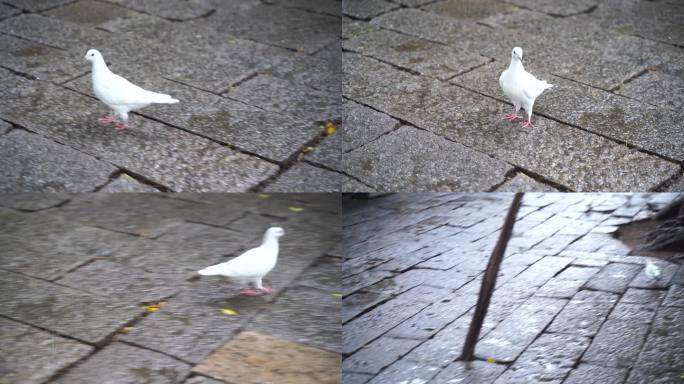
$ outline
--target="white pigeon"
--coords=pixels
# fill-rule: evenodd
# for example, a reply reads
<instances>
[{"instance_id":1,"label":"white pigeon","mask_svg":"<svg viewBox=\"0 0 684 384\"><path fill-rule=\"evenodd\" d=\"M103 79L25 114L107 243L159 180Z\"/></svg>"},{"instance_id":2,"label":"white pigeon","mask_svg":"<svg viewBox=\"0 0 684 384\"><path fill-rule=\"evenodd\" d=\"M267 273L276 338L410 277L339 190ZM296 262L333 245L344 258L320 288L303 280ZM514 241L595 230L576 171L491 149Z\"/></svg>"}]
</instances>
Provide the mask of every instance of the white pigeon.
<instances>
[{"instance_id":1,"label":"white pigeon","mask_svg":"<svg viewBox=\"0 0 684 384\"><path fill-rule=\"evenodd\" d=\"M226 262L210 266L198 271L198 274L205 276L218 275L225 276L238 281L253 283L256 289L248 288L243 289L241 293L245 295L252 296L257 295L260 291L268 294L272 293L272 287L263 287L262 278L272 270L276 265L279 248L278 238L284 235L284 230L279 227L271 227L265 232L262 243L259 247L253 248L247 251L235 258Z\"/></svg>"},{"instance_id":2,"label":"white pigeon","mask_svg":"<svg viewBox=\"0 0 684 384\"><path fill-rule=\"evenodd\" d=\"M521 118L517 114L521 107L527 112L528 119L520 125L529 129L534 127L531 121L532 111L535 100L545 90L554 86L545 81L539 80L531 74L525 71L522 62L523 50L519 47L515 47L512 52L511 61L509 67L500 75L499 82L504 94L510 99L515 108L514 113L506 115L503 118L509 121L514 121Z\"/></svg>"},{"instance_id":3,"label":"white pigeon","mask_svg":"<svg viewBox=\"0 0 684 384\"><path fill-rule=\"evenodd\" d=\"M649 260L647 260L645 269L644 271L646 276L651 279L656 280L660 277L661 273L660 269L656 264Z\"/></svg>"},{"instance_id":4,"label":"white pigeon","mask_svg":"<svg viewBox=\"0 0 684 384\"><path fill-rule=\"evenodd\" d=\"M178 100L173 98L169 95L149 91L133 84L124 78L111 72L107 66L100 52L94 48L87 51L84 59L92 63L92 80L93 90L98 99L108 106L113 113L98 120L102 123L108 124L117 122L115 114L121 119L121 123L116 125L117 130L122 131L128 128L127 121L129 112L141 109L151 104L156 103L171 104L179 102Z\"/></svg>"}]
</instances>

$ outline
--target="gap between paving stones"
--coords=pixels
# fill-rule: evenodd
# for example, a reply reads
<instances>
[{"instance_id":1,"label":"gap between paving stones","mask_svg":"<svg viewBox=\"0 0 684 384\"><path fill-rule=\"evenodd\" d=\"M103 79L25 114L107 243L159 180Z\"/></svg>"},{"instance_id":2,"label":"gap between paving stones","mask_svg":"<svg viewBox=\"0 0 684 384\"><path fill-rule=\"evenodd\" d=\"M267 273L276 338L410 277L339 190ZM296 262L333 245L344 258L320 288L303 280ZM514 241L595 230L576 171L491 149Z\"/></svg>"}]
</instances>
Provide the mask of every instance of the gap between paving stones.
<instances>
[{"instance_id":1,"label":"gap between paving stones","mask_svg":"<svg viewBox=\"0 0 684 384\"><path fill-rule=\"evenodd\" d=\"M104 188L110 183L115 180L115 178L123 174L127 175L139 182L154 188L162 192L174 192L171 189L123 167L117 164L112 163L97 156L81 150L81 149L73 147L58 140L56 140L51 137L44 136L37 132L35 132L19 124L8 121L13 127L13 129L18 129L38 135L45 139L67 147L84 155L88 156L116 167L118 171L114 171L109 177L109 181L104 184L96 187L90 192L96 192ZM69 202L70 200L60 205L54 206L57 207L63 205ZM66 88L67 89L71 91L71 89Z\"/></svg>"},{"instance_id":2,"label":"gap between paving stones","mask_svg":"<svg viewBox=\"0 0 684 384\"><path fill-rule=\"evenodd\" d=\"M462 145L470 150L491 158L495 158L489 154L483 152L435 132L415 125L399 117L373 107L362 102L343 95L342 98L353 102L372 110L389 116L399 121L399 123L389 131L383 133L369 141L362 144L354 148L348 150L344 153L352 152L376 141L384 136L391 134L399 129L403 126L407 126L433 134L450 142ZM548 179L543 176L515 164L509 163L508 161L502 160L507 164L514 167L504 175L504 179L499 183L489 188L487 192L493 192L515 176L516 172L522 173L540 183L559 190L563 192L571 191L571 189ZM376 188L368 184L345 172L336 171L372 188Z\"/></svg>"}]
</instances>

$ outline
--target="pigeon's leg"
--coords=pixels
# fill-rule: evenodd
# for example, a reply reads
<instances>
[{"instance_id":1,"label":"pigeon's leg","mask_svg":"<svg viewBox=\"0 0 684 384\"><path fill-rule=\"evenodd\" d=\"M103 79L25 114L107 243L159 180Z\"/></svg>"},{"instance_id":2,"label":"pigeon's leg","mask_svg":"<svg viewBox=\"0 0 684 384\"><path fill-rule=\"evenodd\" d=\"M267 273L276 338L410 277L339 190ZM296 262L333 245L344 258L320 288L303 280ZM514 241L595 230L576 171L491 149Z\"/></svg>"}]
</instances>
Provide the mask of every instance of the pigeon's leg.
<instances>
[{"instance_id":1,"label":"pigeon's leg","mask_svg":"<svg viewBox=\"0 0 684 384\"><path fill-rule=\"evenodd\" d=\"M127 121L128 117L128 113L124 111L118 111L119 116L121 117L122 123L117 124L116 126L116 130L120 132L121 132L128 128Z\"/></svg>"},{"instance_id":2,"label":"pigeon's leg","mask_svg":"<svg viewBox=\"0 0 684 384\"><path fill-rule=\"evenodd\" d=\"M266 294L271 294L273 291L272 287L268 286L264 287L262 282L262 278L259 278L255 283L256 288L260 290L262 292Z\"/></svg>"},{"instance_id":3,"label":"pigeon's leg","mask_svg":"<svg viewBox=\"0 0 684 384\"><path fill-rule=\"evenodd\" d=\"M256 278L258 279L253 280L253 282L255 286L254 288L251 287L245 288L241 290L241 294L247 296L255 296L260 294L263 292L263 288L261 278Z\"/></svg>"},{"instance_id":4,"label":"pigeon's leg","mask_svg":"<svg viewBox=\"0 0 684 384\"><path fill-rule=\"evenodd\" d=\"M528 117L527 121L522 122L521 125L524 128L534 128L534 126L531 122L532 110L532 105L534 104L530 104L529 108L525 108L525 109L527 113L527 117Z\"/></svg>"},{"instance_id":5,"label":"pigeon's leg","mask_svg":"<svg viewBox=\"0 0 684 384\"><path fill-rule=\"evenodd\" d=\"M517 114L521 107L522 106L514 104L515 110L513 113L505 115L504 118L506 120L510 121L514 121L521 118L521 117L517 115Z\"/></svg>"}]
</instances>

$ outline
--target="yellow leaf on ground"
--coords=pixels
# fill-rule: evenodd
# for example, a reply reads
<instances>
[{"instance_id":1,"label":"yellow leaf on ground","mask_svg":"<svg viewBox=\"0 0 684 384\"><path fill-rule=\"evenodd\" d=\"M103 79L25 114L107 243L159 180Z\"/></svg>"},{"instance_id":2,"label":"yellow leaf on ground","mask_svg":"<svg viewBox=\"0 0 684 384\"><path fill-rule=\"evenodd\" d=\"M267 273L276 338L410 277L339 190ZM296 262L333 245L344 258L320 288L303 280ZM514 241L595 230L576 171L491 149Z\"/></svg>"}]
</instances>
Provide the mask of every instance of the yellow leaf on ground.
<instances>
[{"instance_id":1,"label":"yellow leaf on ground","mask_svg":"<svg viewBox=\"0 0 684 384\"><path fill-rule=\"evenodd\" d=\"M304 208L300 207L293 206L289 206L288 209L293 212L300 212L304 210Z\"/></svg>"},{"instance_id":2,"label":"yellow leaf on ground","mask_svg":"<svg viewBox=\"0 0 684 384\"><path fill-rule=\"evenodd\" d=\"M145 309L149 312L154 312L158 311L161 307L162 306L158 305L154 304L156 305L151 305L145 306Z\"/></svg>"},{"instance_id":3,"label":"yellow leaf on ground","mask_svg":"<svg viewBox=\"0 0 684 384\"><path fill-rule=\"evenodd\" d=\"M234 316L239 314L238 312L232 309L222 309L221 312L227 315Z\"/></svg>"},{"instance_id":4,"label":"yellow leaf on ground","mask_svg":"<svg viewBox=\"0 0 684 384\"><path fill-rule=\"evenodd\" d=\"M307 147L306 147L301 151L304 153L309 153L313 151L314 149L313 147L309 146Z\"/></svg>"},{"instance_id":5,"label":"yellow leaf on ground","mask_svg":"<svg viewBox=\"0 0 684 384\"><path fill-rule=\"evenodd\" d=\"M132 327L124 327L120 329L120 333L124 333L124 334L129 332L129 331L134 328Z\"/></svg>"},{"instance_id":6,"label":"yellow leaf on ground","mask_svg":"<svg viewBox=\"0 0 684 384\"><path fill-rule=\"evenodd\" d=\"M336 124L332 122L327 122L325 125L325 131L328 136L332 135L336 132L337 128L337 124Z\"/></svg>"},{"instance_id":7,"label":"yellow leaf on ground","mask_svg":"<svg viewBox=\"0 0 684 384\"><path fill-rule=\"evenodd\" d=\"M342 296L342 293L333 293L330 295L336 298L342 298L343 294Z\"/></svg>"},{"instance_id":8,"label":"yellow leaf on ground","mask_svg":"<svg viewBox=\"0 0 684 384\"><path fill-rule=\"evenodd\" d=\"M257 195L259 196L258 197L262 199L266 199L270 198L270 195L269 194L261 193Z\"/></svg>"},{"instance_id":9,"label":"yellow leaf on ground","mask_svg":"<svg viewBox=\"0 0 684 384\"><path fill-rule=\"evenodd\" d=\"M485 360L489 363L496 363L496 359L491 357L490 357Z\"/></svg>"}]
</instances>

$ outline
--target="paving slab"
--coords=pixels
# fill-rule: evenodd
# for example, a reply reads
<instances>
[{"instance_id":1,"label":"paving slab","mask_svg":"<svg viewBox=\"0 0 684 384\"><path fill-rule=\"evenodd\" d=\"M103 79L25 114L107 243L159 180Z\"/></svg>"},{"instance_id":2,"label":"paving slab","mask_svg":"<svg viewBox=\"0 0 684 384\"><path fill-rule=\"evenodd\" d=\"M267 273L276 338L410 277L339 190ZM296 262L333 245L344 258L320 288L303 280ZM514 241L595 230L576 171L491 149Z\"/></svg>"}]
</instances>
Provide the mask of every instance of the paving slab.
<instances>
[{"instance_id":1,"label":"paving slab","mask_svg":"<svg viewBox=\"0 0 684 384\"><path fill-rule=\"evenodd\" d=\"M6 53L0 59L0 64L5 68L10 69L20 74L41 80L60 82L64 82L87 72L86 68L74 65L73 60L74 56L71 52L59 49L38 43L18 38L10 35L0 34L0 49Z\"/></svg>"},{"instance_id":2,"label":"paving slab","mask_svg":"<svg viewBox=\"0 0 684 384\"><path fill-rule=\"evenodd\" d=\"M482 153L473 150L458 143L416 128L405 126L345 155L346 172L356 177L380 191L442 191L459 190L464 191L487 190L502 182L506 173L512 169L507 163L494 160Z\"/></svg>"},{"instance_id":3,"label":"paving slab","mask_svg":"<svg viewBox=\"0 0 684 384\"><path fill-rule=\"evenodd\" d=\"M402 381L421 383L427 382L435 376L439 372L439 368L425 364L402 360L400 360L395 363L384 370L367 383L372 384L383 384L398 383Z\"/></svg>"},{"instance_id":4,"label":"paving slab","mask_svg":"<svg viewBox=\"0 0 684 384\"><path fill-rule=\"evenodd\" d=\"M342 10L343 14L359 19L364 19L368 20L378 15L389 11L398 8L398 5L385 0L361 0L359 1L344 1L342 5Z\"/></svg>"},{"instance_id":5,"label":"paving slab","mask_svg":"<svg viewBox=\"0 0 684 384\"><path fill-rule=\"evenodd\" d=\"M384 368L398 359L420 344L419 340L395 338L387 336L383 336L368 344L352 355L346 358L343 362L343 371L377 374Z\"/></svg>"},{"instance_id":6,"label":"paving slab","mask_svg":"<svg viewBox=\"0 0 684 384\"><path fill-rule=\"evenodd\" d=\"M380 30L358 36L344 41L342 45L343 49L372 57L377 59L420 74L446 80L462 73L467 72L490 61L488 58L475 54L465 53L444 45L386 30Z\"/></svg>"},{"instance_id":7,"label":"paving slab","mask_svg":"<svg viewBox=\"0 0 684 384\"><path fill-rule=\"evenodd\" d=\"M270 336L254 332L241 332L238 336L215 351L209 358L193 368L193 371L223 380L254 384L261 383L307 384L319 383L332 384L341 383L340 356L333 353L286 341Z\"/></svg>"},{"instance_id":8,"label":"paving slab","mask_svg":"<svg viewBox=\"0 0 684 384\"><path fill-rule=\"evenodd\" d=\"M287 170L274 181L268 184L264 190L268 192L333 192L340 191L342 183L349 182L351 179L339 173L315 166L305 162L299 162Z\"/></svg>"},{"instance_id":9,"label":"paving slab","mask_svg":"<svg viewBox=\"0 0 684 384\"><path fill-rule=\"evenodd\" d=\"M4 269L47 280L54 280L62 276L69 271L91 260L95 257L109 257L116 253L124 243L134 240L130 236L97 228L88 227L49 215L49 209L45 214L37 213L38 216L32 215L24 217L25 221L11 220L15 230L2 230L0 246L2 253L2 264ZM49 259L44 256L50 254Z\"/></svg>"},{"instance_id":10,"label":"paving slab","mask_svg":"<svg viewBox=\"0 0 684 384\"><path fill-rule=\"evenodd\" d=\"M159 192L159 190L151 186L147 185L141 183L135 179L125 174L121 174L98 191L104 193L129 192Z\"/></svg>"},{"instance_id":11,"label":"paving slab","mask_svg":"<svg viewBox=\"0 0 684 384\"><path fill-rule=\"evenodd\" d=\"M544 333L520 356L518 360L505 371L494 383L560 383L573 367L589 344L590 340L582 336L551 334Z\"/></svg>"},{"instance_id":12,"label":"paving slab","mask_svg":"<svg viewBox=\"0 0 684 384\"><path fill-rule=\"evenodd\" d=\"M3 370L0 375L0 379L9 383L42 383L52 376L54 372L62 369L88 355L93 351L93 347L17 322L3 318L0 318L0 325L3 331L0 337L0 345L4 351L12 351L12 353L5 353L3 357ZM46 349L50 350L49 354L44 353Z\"/></svg>"},{"instance_id":13,"label":"paving slab","mask_svg":"<svg viewBox=\"0 0 684 384\"><path fill-rule=\"evenodd\" d=\"M116 168L110 164L35 134L21 130L15 130L0 138L0 151L5 165L0 173L0 192L66 192L75 193L92 191L96 188L105 184Z\"/></svg>"},{"instance_id":14,"label":"paving slab","mask_svg":"<svg viewBox=\"0 0 684 384\"><path fill-rule=\"evenodd\" d=\"M636 78L622 85L615 92L618 94L663 107L679 110L684 106L684 86L681 77L665 73L655 70L651 70Z\"/></svg>"},{"instance_id":15,"label":"paving slab","mask_svg":"<svg viewBox=\"0 0 684 384\"><path fill-rule=\"evenodd\" d=\"M512 127L500 119L507 107L502 103L496 102L458 87L452 87L440 82L402 72L375 60L349 53L343 63L347 75L344 80L345 96L404 120L470 148L540 174L551 180L574 190L600 190L617 188L646 189L654 187L667 178L677 167L672 163L625 147L596 135L587 135L584 131L549 120L537 118L538 127L531 131ZM616 173L616 166L623 170ZM574 143L571 149L567 142ZM556 153L561 147L563 153ZM644 167L647 162L653 166ZM424 106L417 110L416 105Z\"/></svg>"},{"instance_id":16,"label":"paving slab","mask_svg":"<svg viewBox=\"0 0 684 384\"><path fill-rule=\"evenodd\" d=\"M0 4L0 20L11 17L13 16L21 13L21 10L4 4Z\"/></svg>"},{"instance_id":17,"label":"paving slab","mask_svg":"<svg viewBox=\"0 0 684 384\"><path fill-rule=\"evenodd\" d=\"M167 19L177 21L183 21L205 16L214 10L210 1L202 0L195 0L190 2L179 0L172 0L167 3L165 7L160 7L153 1L147 0L143 1L125 0L115 0L113 1L123 6L137 10L146 13L154 14Z\"/></svg>"},{"instance_id":18,"label":"paving slab","mask_svg":"<svg viewBox=\"0 0 684 384\"><path fill-rule=\"evenodd\" d=\"M599 365L594 365L582 363L575 369L573 369L568 377L564 382L566 384L579 384L588 382L593 382L597 384L616 384L623 383L627 376L628 370L621 368L604 367Z\"/></svg>"},{"instance_id":19,"label":"paving slab","mask_svg":"<svg viewBox=\"0 0 684 384\"><path fill-rule=\"evenodd\" d=\"M671 307L664 307L659 310L652 329L643 348L640 353L636 364L630 373L626 383L636 383L648 381L658 384L677 381L680 377L684 362L681 358L684 338L682 334L682 312L679 308Z\"/></svg>"},{"instance_id":20,"label":"paving slab","mask_svg":"<svg viewBox=\"0 0 684 384\"><path fill-rule=\"evenodd\" d=\"M222 96L234 99L271 111L300 117L315 122L337 121L341 119L339 99L339 95L325 92L274 77L258 75L233 88Z\"/></svg>"},{"instance_id":21,"label":"paving slab","mask_svg":"<svg viewBox=\"0 0 684 384\"><path fill-rule=\"evenodd\" d=\"M156 303L177 293L179 289L178 282L166 276L156 274L127 267L118 263L97 259L69 273L57 281L62 284L98 295L112 297L140 303Z\"/></svg>"},{"instance_id":22,"label":"paving slab","mask_svg":"<svg viewBox=\"0 0 684 384\"><path fill-rule=\"evenodd\" d=\"M645 340L650 328L647 324L636 323L629 321L609 320L604 323L599 331L594 338L591 345L582 357L583 361L602 366L628 368L633 366L636 361L639 352Z\"/></svg>"},{"instance_id":23,"label":"paving slab","mask_svg":"<svg viewBox=\"0 0 684 384\"><path fill-rule=\"evenodd\" d=\"M35 12L52 8L67 4L73 1L73 0L13 0L6 0L5 3L24 10L32 12Z\"/></svg>"},{"instance_id":24,"label":"paving slab","mask_svg":"<svg viewBox=\"0 0 684 384\"><path fill-rule=\"evenodd\" d=\"M38 84L22 80L17 86L8 91L13 94L0 110L0 115L9 121L57 141L69 143L74 148L145 176L175 190L204 190L243 191L276 172L277 166L259 159L237 152L204 139L143 118L135 118L134 127L124 134L96 125L100 107L92 99L47 83ZM195 164L204 164L203 177L196 177ZM35 111L35 103L45 104L50 107ZM177 156L180 150L184 156Z\"/></svg>"},{"instance_id":25,"label":"paving slab","mask_svg":"<svg viewBox=\"0 0 684 384\"><path fill-rule=\"evenodd\" d=\"M476 354L485 358L493 358L499 361L507 362L514 361L554 318L561 311L567 300L544 298L531 298L502 321L500 325L482 339L477 345Z\"/></svg>"},{"instance_id":26,"label":"paving slab","mask_svg":"<svg viewBox=\"0 0 684 384\"><path fill-rule=\"evenodd\" d=\"M554 192L559 191L552 186L540 182L524 174L518 173L512 178L503 183L501 186L496 189L496 192Z\"/></svg>"},{"instance_id":27,"label":"paving slab","mask_svg":"<svg viewBox=\"0 0 684 384\"><path fill-rule=\"evenodd\" d=\"M240 2L236 3L225 4L205 20L219 32L293 50L300 50L307 53L314 53L338 39L339 31L339 17L314 13L292 8L283 8L264 4L260 2Z\"/></svg>"},{"instance_id":28,"label":"paving slab","mask_svg":"<svg viewBox=\"0 0 684 384\"><path fill-rule=\"evenodd\" d=\"M492 382L505 370L505 366L479 361L474 361L468 365L462 362L454 362L441 372L428 383L433 384L446 384L456 382L467 384L474 384L479 383Z\"/></svg>"},{"instance_id":29,"label":"paving slab","mask_svg":"<svg viewBox=\"0 0 684 384\"><path fill-rule=\"evenodd\" d=\"M556 317L547 330L547 332L561 333L585 336L594 336L598 332L601 325L617 302L619 296L605 292L582 290L575 295L573 297Z\"/></svg>"},{"instance_id":30,"label":"paving slab","mask_svg":"<svg viewBox=\"0 0 684 384\"><path fill-rule=\"evenodd\" d=\"M51 284L45 281L32 278L3 270L1 271L3 290L6 294L2 299L2 315L47 330L90 344L100 343L127 323L141 314L142 309L133 305L81 292L73 289Z\"/></svg>"},{"instance_id":31,"label":"paving slab","mask_svg":"<svg viewBox=\"0 0 684 384\"><path fill-rule=\"evenodd\" d=\"M288 289L267 309L251 320L246 329L256 332L266 333L284 340L321 349L339 354L341 350L341 343L340 339L341 331L340 312L343 301L335 296L336 292L311 289L306 286L293 289ZM318 309L315 314L310 312L311 303L315 303Z\"/></svg>"},{"instance_id":32,"label":"paving slab","mask_svg":"<svg viewBox=\"0 0 684 384\"><path fill-rule=\"evenodd\" d=\"M511 2L518 6L555 16L560 16L567 17L576 14L588 12L597 7L600 2L593 0L574 0L566 2L562 4L556 4L550 1L518 0L512 0Z\"/></svg>"},{"instance_id":33,"label":"paving slab","mask_svg":"<svg viewBox=\"0 0 684 384\"><path fill-rule=\"evenodd\" d=\"M642 266L632 264L610 263L599 272L593 279L588 282L586 286L591 289L616 293L624 293L632 279L642 270Z\"/></svg>"},{"instance_id":34,"label":"paving slab","mask_svg":"<svg viewBox=\"0 0 684 384\"><path fill-rule=\"evenodd\" d=\"M377 307L347 323L343 327L342 339L343 347L343 353L350 354L358 350L366 344L385 333L387 331L429 305L427 303L409 302L394 300Z\"/></svg>"},{"instance_id":35,"label":"paving slab","mask_svg":"<svg viewBox=\"0 0 684 384\"><path fill-rule=\"evenodd\" d=\"M103 383L139 383L143 381L149 383L177 383L189 374L191 366L187 364L162 354L121 343L114 343L97 352L86 361L59 378L54 382L61 383L86 382L92 379L94 374L98 374L98 380Z\"/></svg>"},{"instance_id":36,"label":"paving slab","mask_svg":"<svg viewBox=\"0 0 684 384\"><path fill-rule=\"evenodd\" d=\"M112 20L128 17L138 12L113 4L96 0L79 0L70 4L43 12L42 15L46 15L52 17L65 20L71 22L93 27L98 26Z\"/></svg>"},{"instance_id":37,"label":"paving slab","mask_svg":"<svg viewBox=\"0 0 684 384\"><path fill-rule=\"evenodd\" d=\"M344 122L343 127L338 134L342 137L341 142L341 148L343 152L347 152L375 139L399 127L400 122L386 114L374 110L351 100L345 99L343 103Z\"/></svg>"}]
</instances>

